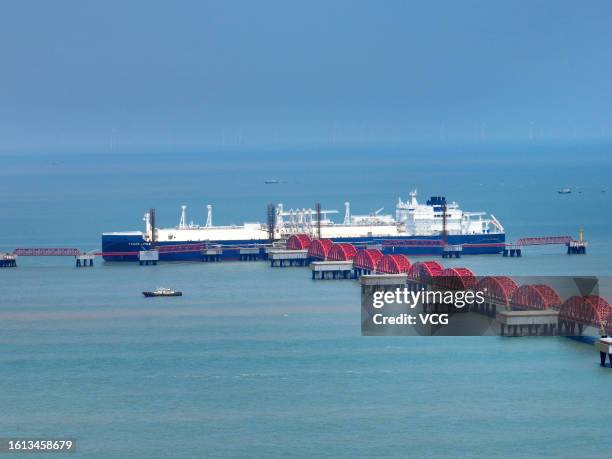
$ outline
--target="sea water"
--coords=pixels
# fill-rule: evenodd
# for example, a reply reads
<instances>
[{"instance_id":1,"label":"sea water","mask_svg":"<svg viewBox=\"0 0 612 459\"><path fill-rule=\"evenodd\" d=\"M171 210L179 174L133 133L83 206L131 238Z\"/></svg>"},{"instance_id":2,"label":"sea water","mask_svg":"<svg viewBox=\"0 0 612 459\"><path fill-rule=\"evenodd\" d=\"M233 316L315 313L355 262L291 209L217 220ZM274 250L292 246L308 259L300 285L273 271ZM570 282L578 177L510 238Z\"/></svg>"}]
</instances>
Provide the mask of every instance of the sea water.
<instances>
[{"instance_id":1,"label":"sea water","mask_svg":"<svg viewBox=\"0 0 612 459\"><path fill-rule=\"evenodd\" d=\"M312 281L306 268L271 269L265 262L181 263L142 267L132 263L104 263L97 259L95 268L75 269L71 258L20 258L18 269L0 269L0 436L77 438L78 455L99 457L306 456L318 455L365 456L379 455L441 457L542 456L602 457L608 454L612 369L599 367L599 357L593 347L563 338L377 338L360 336L360 294L356 281ZM208 203L213 204L215 225L264 220L267 202L284 202L285 208L314 206L342 209L344 201L351 201L353 213L368 213L384 206L391 213L398 195L405 199L410 189L418 187L420 200L438 194L459 202L464 210L493 212L506 228L509 241L525 236L578 234L580 225L589 244L587 256L566 256L563 246L525 249L521 259L489 255L441 261L446 265L471 267L477 274L612 275L611 190L612 169L605 148L567 150L498 149L428 151L394 148L378 151L207 152L132 154L47 154L3 157L0 172L0 252L23 246L52 246L100 249L100 232L143 228L142 215L148 207L156 207L160 227L177 225L180 204L188 204L188 219L203 224ZM184 297L145 299L139 292L165 285L184 292ZM574 187L571 195L556 194L564 186ZM265 179L277 179L282 183L265 186Z\"/></svg>"}]
</instances>

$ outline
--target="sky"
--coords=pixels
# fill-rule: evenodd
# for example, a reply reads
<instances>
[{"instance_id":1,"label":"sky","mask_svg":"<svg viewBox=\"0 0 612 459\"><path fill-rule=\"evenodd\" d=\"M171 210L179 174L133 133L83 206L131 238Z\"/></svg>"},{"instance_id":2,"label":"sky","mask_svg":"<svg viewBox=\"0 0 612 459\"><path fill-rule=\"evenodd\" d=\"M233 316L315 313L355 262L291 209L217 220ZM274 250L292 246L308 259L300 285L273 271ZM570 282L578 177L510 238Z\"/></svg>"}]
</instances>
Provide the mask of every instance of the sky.
<instances>
[{"instance_id":1,"label":"sky","mask_svg":"<svg viewBox=\"0 0 612 459\"><path fill-rule=\"evenodd\" d=\"M239 0L159 2L149 1L13 1L3 1L0 23L0 154L27 151L109 151L194 149L222 145L243 147L320 145L435 144L465 142L611 141L612 137L612 1L522 0L403 1L315 0L243 1Z\"/></svg>"}]
</instances>

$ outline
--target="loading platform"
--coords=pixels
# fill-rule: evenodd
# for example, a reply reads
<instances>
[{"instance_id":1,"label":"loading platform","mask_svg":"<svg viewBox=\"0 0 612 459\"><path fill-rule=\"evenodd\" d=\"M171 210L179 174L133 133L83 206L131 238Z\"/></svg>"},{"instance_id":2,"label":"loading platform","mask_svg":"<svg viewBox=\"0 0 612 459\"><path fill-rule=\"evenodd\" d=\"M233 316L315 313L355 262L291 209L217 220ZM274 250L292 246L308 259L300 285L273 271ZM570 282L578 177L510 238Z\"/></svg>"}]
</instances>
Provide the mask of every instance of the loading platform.
<instances>
[{"instance_id":1,"label":"loading platform","mask_svg":"<svg viewBox=\"0 0 612 459\"><path fill-rule=\"evenodd\" d=\"M216 247L218 248L205 248L200 251L201 257L202 262L216 262L220 261L223 252L222 248Z\"/></svg>"},{"instance_id":2,"label":"loading platform","mask_svg":"<svg viewBox=\"0 0 612 459\"><path fill-rule=\"evenodd\" d=\"M76 256L75 257L75 263L76 267L93 267L94 265L95 254L81 254Z\"/></svg>"},{"instance_id":3,"label":"loading platform","mask_svg":"<svg viewBox=\"0 0 612 459\"><path fill-rule=\"evenodd\" d=\"M4 253L0 253L0 268L18 267L17 266L17 255Z\"/></svg>"},{"instance_id":4,"label":"loading platform","mask_svg":"<svg viewBox=\"0 0 612 459\"><path fill-rule=\"evenodd\" d=\"M606 337L602 337L594 344L600 353L600 365L605 367L606 361L606 356L608 356L610 363L611 368L612 366L612 338Z\"/></svg>"},{"instance_id":5,"label":"loading platform","mask_svg":"<svg viewBox=\"0 0 612 459\"><path fill-rule=\"evenodd\" d=\"M155 250L148 250L144 251L138 251L139 265L156 265L159 260L159 251Z\"/></svg>"},{"instance_id":6,"label":"loading platform","mask_svg":"<svg viewBox=\"0 0 612 459\"><path fill-rule=\"evenodd\" d=\"M559 311L548 309L550 310L512 311L498 311L496 317L501 327L500 334L503 336L545 336L558 334L558 327Z\"/></svg>"},{"instance_id":7,"label":"loading platform","mask_svg":"<svg viewBox=\"0 0 612 459\"><path fill-rule=\"evenodd\" d=\"M299 266L307 266L309 261L308 249L299 250L278 248L272 248L267 251L268 258L270 262L270 267Z\"/></svg>"},{"instance_id":8,"label":"loading platform","mask_svg":"<svg viewBox=\"0 0 612 459\"><path fill-rule=\"evenodd\" d=\"M310 263L310 266L312 274L312 279L348 279L353 278L353 260L348 261L317 261Z\"/></svg>"}]
</instances>

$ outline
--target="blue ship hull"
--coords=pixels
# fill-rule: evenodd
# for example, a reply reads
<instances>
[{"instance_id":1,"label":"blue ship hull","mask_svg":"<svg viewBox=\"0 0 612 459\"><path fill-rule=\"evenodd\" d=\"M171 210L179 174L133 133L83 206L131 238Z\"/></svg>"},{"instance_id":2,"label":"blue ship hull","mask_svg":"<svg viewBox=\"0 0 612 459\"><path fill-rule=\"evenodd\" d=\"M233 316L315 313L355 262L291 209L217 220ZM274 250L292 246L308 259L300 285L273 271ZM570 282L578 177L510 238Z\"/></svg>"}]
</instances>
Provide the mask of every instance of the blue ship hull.
<instances>
[{"instance_id":1,"label":"blue ship hull","mask_svg":"<svg viewBox=\"0 0 612 459\"><path fill-rule=\"evenodd\" d=\"M357 238L335 238L334 242L346 242L353 243L360 247L375 245L382 248L383 253L397 253L415 256L439 256L443 253L439 236L403 236L388 238L363 237ZM138 251L151 249L151 244L147 242L139 235L112 235L102 235L102 249L104 261L138 261ZM505 245L505 234L451 235L447 237L447 244L463 246L463 254L467 255L488 254L500 254ZM266 248L270 245L268 240L247 240L245 241L216 241L208 243L207 247L221 249L217 256L221 260L239 260L254 256L253 252L262 260L266 255ZM210 259L205 253L202 242L192 241L180 242L157 242L156 247L160 252L160 261L203 261ZM168 248L181 244L181 251L164 252L164 247ZM193 245L193 249L188 248Z\"/></svg>"}]
</instances>

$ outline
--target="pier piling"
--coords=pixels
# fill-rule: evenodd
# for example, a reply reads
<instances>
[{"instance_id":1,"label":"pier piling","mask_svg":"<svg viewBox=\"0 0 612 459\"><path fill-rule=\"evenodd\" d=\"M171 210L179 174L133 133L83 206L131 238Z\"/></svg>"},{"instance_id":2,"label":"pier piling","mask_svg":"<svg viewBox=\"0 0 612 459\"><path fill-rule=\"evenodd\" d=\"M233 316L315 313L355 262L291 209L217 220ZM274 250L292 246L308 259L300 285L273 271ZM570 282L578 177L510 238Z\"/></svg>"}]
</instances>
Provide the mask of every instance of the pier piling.
<instances>
[{"instance_id":1,"label":"pier piling","mask_svg":"<svg viewBox=\"0 0 612 459\"><path fill-rule=\"evenodd\" d=\"M17 267L17 255L10 254L6 253L0 253L0 268L6 268Z\"/></svg>"},{"instance_id":2,"label":"pier piling","mask_svg":"<svg viewBox=\"0 0 612 459\"><path fill-rule=\"evenodd\" d=\"M317 261L310 264L312 275L312 279L349 279L354 278L353 271L353 261Z\"/></svg>"},{"instance_id":3,"label":"pier piling","mask_svg":"<svg viewBox=\"0 0 612 459\"><path fill-rule=\"evenodd\" d=\"M442 252L442 258L460 258L462 254L463 249L463 245L448 245L448 244L443 247Z\"/></svg>"},{"instance_id":4,"label":"pier piling","mask_svg":"<svg viewBox=\"0 0 612 459\"><path fill-rule=\"evenodd\" d=\"M274 248L267 251L271 267L280 267L307 266L309 262L308 250L298 250L290 249Z\"/></svg>"},{"instance_id":5,"label":"pier piling","mask_svg":"<svg viewBox=\"0 0 612 459\"><path fill-rule=\"evenodd\" d=\"M201 251L201 257L202 255L201 261L204 262L220 262L223 251L221 248L208 248Z\"/></svg>"},{"instance_id":6,"label":"pier piling","mask_svg":"<svg viewBox=\"0 0 612 459\"><path fill-rule=\"evenodd\" d=\"M75 257L75 265L77 268L84 267L93 267L94 265L94 261L95 255L89 254L82 254Z\"/></svg>"},{"instance_id":7,"label":"pier piling","mask_svg":"<svg viewBox=\"0 0 612 459\"><path fill-rule=\"evenodd\" d=\"M610 362L610 366L612 369L612 338L605 336L597 340L596 346L600 353L600 364L602 367L606 365L606 357L607 355Z\"/></svg>"},{"instance_id":8,"label":"pier piling","mask_svg":"<svg viewBox=\"0 0 612 459\"><path fill-rule=\"evenodd\" d=\"M567 253L568 255L579 254L586 254L587 242L585 241L579 240L581 241L571 241L567 243Z\"/></svg>"},{"instance_id":9,"label":"pier piling","mask_svg":"<svg viewBox=\"0 0 612 459\"><path fill-rule=\"evenodd\" d=\"M142 265L156 265L159 260L159 250L147 250L145 251L139 251L139 263L142 267Z\"/></svg>"},{"instance_id":10,"label":"pier piling","mask_svg":"<svg viewBox=\"0 0 612 459\"><path fill-rule=\"evenodd\" d=\"M557 335L560 331L558 324L559 312L555 310L535 310L531 311L498 311L496 317L500 325L500 331L502 336L542 336Z\"/></svg>"}]
</instances>

